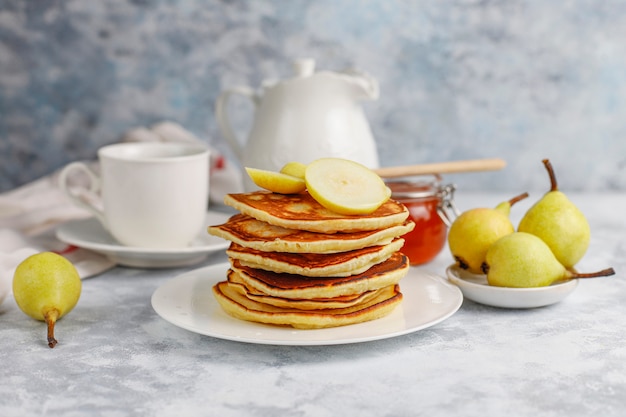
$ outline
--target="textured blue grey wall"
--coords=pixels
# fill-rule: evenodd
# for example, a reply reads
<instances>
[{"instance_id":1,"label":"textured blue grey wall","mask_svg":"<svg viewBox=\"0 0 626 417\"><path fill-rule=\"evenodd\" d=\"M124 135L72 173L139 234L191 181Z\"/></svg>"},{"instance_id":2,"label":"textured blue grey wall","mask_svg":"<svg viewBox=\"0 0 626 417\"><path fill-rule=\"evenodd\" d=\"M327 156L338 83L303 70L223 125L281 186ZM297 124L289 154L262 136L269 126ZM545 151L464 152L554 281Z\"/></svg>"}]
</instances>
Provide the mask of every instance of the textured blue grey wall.
<instances>
[{"instance_id":1,"label":"textured blue grey wall","mask_svg":"<svg viewBox=\"0 0 626 417\"><path fill-rule=\"evenodd\" d=\"M368 72L380 81L381 97L364 105L377 140L383 166L473 158L504 157L509 164L504 171L448 177L465 189L543 190L548 182L540 160L547 156L553 161L563 189L608 190L626 188L626 2L617 0L525 1L520 0L366 1L351 0L293 1L204 1L198 0L0 1L0 192L44 175L74 159L93 158L98 147L118 140L126 129L167 119L178 122L218 148L227 151L213 116L215 98L223 89L237 85L259 86L263 79L288 76L292 58L313 57L320 68L333 70L353 66ZM235 118L239 130L246 132L248 110L243 108Z\"/></svg>"}]
</instances>

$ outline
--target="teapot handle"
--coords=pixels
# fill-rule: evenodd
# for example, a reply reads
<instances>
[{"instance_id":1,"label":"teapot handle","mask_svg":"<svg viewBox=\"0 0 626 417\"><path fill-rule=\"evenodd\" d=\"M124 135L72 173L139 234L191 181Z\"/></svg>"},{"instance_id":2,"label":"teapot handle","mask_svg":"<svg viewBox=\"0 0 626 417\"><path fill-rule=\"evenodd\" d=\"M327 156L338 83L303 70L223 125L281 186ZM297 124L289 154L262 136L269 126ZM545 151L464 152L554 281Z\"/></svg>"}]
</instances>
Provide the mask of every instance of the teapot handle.
<instances>
[{"instance_id":1,"label":"teapot handle","mask_svg":"<svg viewBox=\"0 0 626 417\"><path fill-rule=\"evenodd\" d=\"M229 144L236 157L242 162L244 149L244 142L237 138L231 126L227 110L229 101L232 95L240 95L248 98L257 106L257 96L253 89L246 87L235 87L221 93L216 102L216 110L215 114L220 131Z\"/></svg>"}]
</instances>

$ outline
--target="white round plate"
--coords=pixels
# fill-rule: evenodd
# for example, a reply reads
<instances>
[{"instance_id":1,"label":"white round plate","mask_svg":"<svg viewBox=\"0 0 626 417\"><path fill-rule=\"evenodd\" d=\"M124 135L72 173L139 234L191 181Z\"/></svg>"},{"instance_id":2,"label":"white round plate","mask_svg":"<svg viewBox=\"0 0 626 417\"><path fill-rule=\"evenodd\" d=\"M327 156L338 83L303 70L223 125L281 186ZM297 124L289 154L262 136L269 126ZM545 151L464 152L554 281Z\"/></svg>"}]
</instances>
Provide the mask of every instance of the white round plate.
<instances>
[{"instance_id":1,"label":"white round plate","mask_svg":"<svg viewBox=\"0 0 626 417\"><path fill-rule=\"evenodd\" d=\"M463 293L464 297L475 302L491 306L505 308L516 308L520 309L541 307L553 304L562 300L575 290L578 284L578 280L562 281L546 287L528 288L511 288L491 286L488 283L485 275L474 274L466 271L460 268L456 265L452 265L447 268L447 274L448 280L459 287Z\"/></svg>"},{"instance_id":2,"label":"white round plate","mask_svg":"<svg viewBox=\"0 0 626 417\"><path fill-rule=\"evenodd\" d=\"M105 256L117 264L134 267L145 268L167 268L193 265L205 259L210 253L226 249L230 243L221 238L207 234L206 226L220 224L226 222L231 215L225 213L210 211L206 214L205 227L191 243L188 247L181 248L161 249L133 247L121 245L105 230L97 219L91 218L72 221L62 224L56 231L57 238L65 243L94 251Z\"/></svg>"},{"instance_id":3,"label":"white round plate","mask_svg":"<svg viewBox=\"0 0 626 417\"><path fill-rule=\"evenodd\" d=\"M441 277L427 274L412 268L407 275L400 283L403 301L391 314L379 319L353 325L322 329L302 330L239 320L230 316L222 310L212 293L212 287L219 281L226 280L227 263L198 269L185 273L167 282L156 290L151 299L153 308L162 318L179 327L197 333L223 339L250 343L280 345L330 345L363 342L394 337L417 331L434 325L448 318L459 309L463 298L461 291Z\"/></svg>"}]
</instances>

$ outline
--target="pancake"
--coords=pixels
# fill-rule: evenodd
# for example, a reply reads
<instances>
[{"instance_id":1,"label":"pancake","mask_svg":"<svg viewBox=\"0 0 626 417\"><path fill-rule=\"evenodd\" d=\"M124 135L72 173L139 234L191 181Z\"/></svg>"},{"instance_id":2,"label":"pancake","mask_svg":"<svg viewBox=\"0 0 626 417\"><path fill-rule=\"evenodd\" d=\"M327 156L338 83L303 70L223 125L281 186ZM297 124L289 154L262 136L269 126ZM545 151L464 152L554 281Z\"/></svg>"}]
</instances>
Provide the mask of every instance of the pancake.
<instances>
[{"instance_id":1,"label":"pancake","mask_svg":"<svg viewBox=\"0 0 626 417\"><path fill-rule=\"evenodd\" d=\"M299 299L331 298L346 295L360 294L371 290L375 290L398 283L408 272L409 268L408 258L400 252L395 252L390 258L383 262L375 265L363 273L344 277L328 277L312 278L299 275L273 272L244 266L236 259L231 259L231 269L236 272L244 283L248 286L256 289L267 295L284 298Z\"/></svg>"},{"instance_id":2,"label":"pancake","mask_svg":"<svg viewBox=\"0 0 626 417\"><path fill-rule=\"evenodd\" d=\"M224 199L224 203L236 209L242 213L275 226L321 233L349 232L382 229L401 224L408 218L408 211L404 205L394 200L390 199L370 215L344 215L336 213L323 207L307 193L285 195L263 191L249 193L227 194Z\"/></svg>"},{"instance_id":3,"label":"pancake","mask_svg":"<svg viewBox=\"0 0 626 417\"><path fill-rule=\"evenodd\" d=\"M406 220L402 223L384 229L343 233L325 234L286 228L272 225L243 214L235 214L225 224L208 226L208 233L225 239L245 247L268 252L313 253L319 254L344 252L371 246L389 244L393 239L411 231L416 226L412 221Z\"/></svg>"},{"instance_id":4,"label":"pancake","mask_svg":"<svg viewBox=\"0 0 626 417\"><path fill-rule=\"evenodd\" d=\"M291 299L271 296L263 293L256 289L245 285L245 284L233 270L229 270L227 274L228 278L228 283L232 285L233 290L238 292L244 295L251 300L270 305L283 308L289 308L301 310L313 310L350 307L364 302L376 296L383 289L367 291L360 294L348 295L330 298L304 299Z\"/></svg>"},{"instance_id":5,"label":"pancake","mask_svg":"<svg viewBox=\"0 0 626 417\"><path fill-rule=\"evenodd\" d=\"M312 277L337 276L335 277L354 275L364 272L376 264L384 261L403 246L404 240L399 238L386 245L372 246L344 252L328 254L308 253L269 252L256 250L232 243L226 253L230 258L238 260L244 266L280 273L286 273Z\"/></svg>"},{"instance_id":6,"label":"pancake","mask_svg":"<svg viewBox=\"0 0 626 417\"><path fill-rule=\"evenodd\" d=\"M371 299L351 307L305 311L296 309L278 307L255 301L248 298L240 292L233 289L233 284L223 281L216 284L213 288L215 298L226 313L236 318L244 320L269 324L290 326L300 329L306 329L327 328L359 323L380 318L390 313L402 301L402 296L397 285L390 285Z\"/></svg>"}]
</instances>

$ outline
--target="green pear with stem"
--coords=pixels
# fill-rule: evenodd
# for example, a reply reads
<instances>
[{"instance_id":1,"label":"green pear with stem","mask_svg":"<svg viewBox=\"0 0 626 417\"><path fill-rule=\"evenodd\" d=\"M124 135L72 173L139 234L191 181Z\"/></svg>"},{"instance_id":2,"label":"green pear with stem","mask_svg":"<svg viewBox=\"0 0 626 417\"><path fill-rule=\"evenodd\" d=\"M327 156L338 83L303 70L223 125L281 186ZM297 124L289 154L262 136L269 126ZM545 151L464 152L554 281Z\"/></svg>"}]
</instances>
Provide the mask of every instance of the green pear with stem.
<instances>
[{"instance_id":1,"label":"green pear with stem","mask_svg":"<svg viewBox=\"0 0 626 417\"><path fill-rule=\"evenodd\" d=\"M47 334L48 346L53 349L57 343L54 333L56 321L71 311L77 303L81 293L82 285L80 277L73 264L63 256L52 252L41 252L28 257L17 266L13 279L13 294L18 307L26 314L34 319L46 322L48 330Z\"/></svg>"},{"instance_id":2,"label":"green pear with stem","mask_svg":"<svg viewBox=\"0 0 626 417\"><path fill-rule=\"evenodd\" d=\"M458 266L463 269L473 273L480 274L488 247L501 237L514 232L515 229L509 217L512 205L529 196L527 192L508 200L500 203L494 208L487 208L481 207L468 210L464 212L455 219L450 228L448 235L448 246Z\"/></svg>"},{"instance_id":3,"label":"green pear with stem","mask_svg":"<svg viewBox=\"0 0 626 417\"><path fill-rule=\"evenodd\" d=\"M563 192L559 191L557 182L553 167L548 159L544 159L543 162L549 174L551 185L550 190L525 213L518 226L518 231L530 233L539 237L548 245L561 264L570 269L583 257L588 248L590 240L590 227L584 215L568 198Z\"/></svg>"},{"instance_id":4,"label":"green pear with stem","mask_svg":"<svg viewBox=\"0 0 626 417\"><path fill-rule=\"evenodd\" d=\"M501 287L527 288L548 286L557 281L579 278L587 278L607 276L616 274L612 267L593 273L578 273L566 268L559 262L545 242L537 236L523 232L515 232L500 239L492 244L487 252L483 270L486 274L489 285Z\"/></svg>"}]
</instances>

